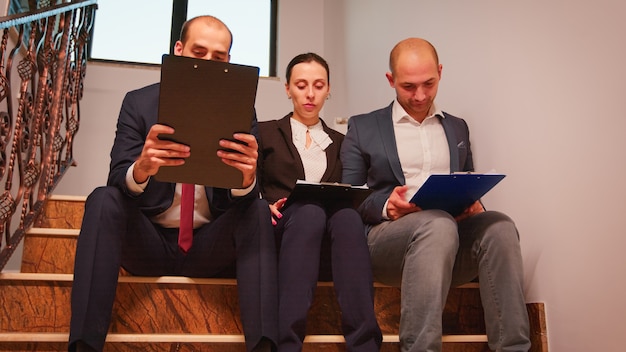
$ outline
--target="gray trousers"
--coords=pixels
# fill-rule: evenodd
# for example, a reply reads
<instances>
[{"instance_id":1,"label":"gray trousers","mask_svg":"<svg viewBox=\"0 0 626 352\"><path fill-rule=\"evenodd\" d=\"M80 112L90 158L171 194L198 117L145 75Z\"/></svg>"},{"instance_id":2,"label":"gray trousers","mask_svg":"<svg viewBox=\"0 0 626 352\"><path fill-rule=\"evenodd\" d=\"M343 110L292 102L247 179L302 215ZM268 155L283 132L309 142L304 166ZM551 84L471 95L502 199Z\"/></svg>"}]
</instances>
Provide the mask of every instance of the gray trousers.
<instances>
[{"instance_id":1,"label":"gray trousers","mask_svg":"<svg viewBox=\"0 0 626 352\"><path fill-rule=\"evenodd\" d=\"M489 347L495 351L528 351L530 347L529 325L523 290L523 269L518 232L512 220L504 214L492 211L481 213L457 223L449 214L438 210L428 210L410 214L394 221L387 221L373 227L367 235L375 280L388 285L401 287L400 343L402 352L442 351L442 314L450 288L479 278L481 298L484 310Z\"/></svg>"}]
</instances>

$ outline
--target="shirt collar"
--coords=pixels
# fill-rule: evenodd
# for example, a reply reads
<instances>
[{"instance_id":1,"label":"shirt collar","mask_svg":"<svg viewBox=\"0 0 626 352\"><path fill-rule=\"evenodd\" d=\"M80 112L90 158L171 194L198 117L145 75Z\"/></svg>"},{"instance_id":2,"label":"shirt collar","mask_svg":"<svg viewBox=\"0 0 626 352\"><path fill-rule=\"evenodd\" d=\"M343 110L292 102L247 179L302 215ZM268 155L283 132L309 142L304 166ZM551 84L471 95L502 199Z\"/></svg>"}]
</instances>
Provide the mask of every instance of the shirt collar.
<instances>
[{"instance_id":1,"label":"shirt collar","mask_svg":"<svg viewBox=\"0 0 626 352\"><path fill-rule=\"evenodd\" d=\"M404 119L410 120L411 121L415 121L405 110L400 104L397 99L395 99L392 108L392 118L395 124ZM427 119L434 116L439 116L445 119L445 116L435 103L433 102L432 106L430 107L428 115L426 118Z\"/></svg>"},{"instance_id":2,"label":"shirt collar","mask_svg":"<svg viewBox=\"0 0 626 352\"><path fill-rule=\"evenodd\" d=\"M325 150L331 143L332 145L332 140L324 130L321 120L314 125L308 126L295 119L292 117L290 120L292 131L292 137L296 145L300 142L304 146L306 139L306 131L308 130L312 140L315 144L319 145L322 150Z\"/></svg>"}]
</instances>

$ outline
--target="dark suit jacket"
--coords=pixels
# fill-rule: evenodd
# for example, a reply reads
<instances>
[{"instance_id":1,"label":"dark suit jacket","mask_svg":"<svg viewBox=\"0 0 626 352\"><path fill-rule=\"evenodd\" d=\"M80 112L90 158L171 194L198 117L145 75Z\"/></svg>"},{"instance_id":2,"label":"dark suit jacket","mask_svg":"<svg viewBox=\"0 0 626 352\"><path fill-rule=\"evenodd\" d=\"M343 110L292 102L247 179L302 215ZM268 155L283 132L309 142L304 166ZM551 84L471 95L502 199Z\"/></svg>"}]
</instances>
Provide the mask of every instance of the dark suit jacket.
<instances>
[{"instance_id":1,"label":"dark suit jacket","mask_svg":"<svg viewBox=\"0 0 626 352\"><path fill-rule=\"evenodd\" d=\"M296 147L293 143L290 120L292 112L281 119L258 123L259 137L259 148L258 179L263 197L271 203L288 196L295 186L297 179L304 180L305 176L302 161ZM327 168L322 178L321 182L341 182L342 166L339 157L340 148L344 135L330 128L322 121L323 128L333 141L326 150Z\"/></svg>"},{"instance_id":2,"label":"dark suit jacket","mask_svg":"<svg viewBox=\"0 0 626 352\"><path fill-rule=\"evenodd\" d=\"M366 183L374 192L364 201L359 210L366 224L377 224L383 221L382 212L385 203L396 186L404 185L405 181L397 150L392 118L392 104L386 107L369 113L351 117L348 122L348 130L341 151L341 158L343 165L343 173L342 182L354 185L362 185ZM450 172L474 170L469 138L469 128L464 120L444 112L444 117L439 116L447 138L450 152Z\"/></svg>"},{"instance_id":3,"label":"dark suit jacket","mask_svg":"<svg viewBox=\"0 0 626 352\"><path fill-rule=\"evenodd\" d=\"M157 83L127 93L123 101L117 124L117 129L113 147L110 154L111 158L110 168L107 185L117 187L130 197L135 198L142 212L149 217L159 214L171 206L175 190L175 184L156 181L152 176L143 194L134 197L127 188L125 180L127 170L140 154L151 126L157 123L159 99L159 84ZM205 187L212 216L217 217L227 209L233 200L229 190ZM252 134L257 135L255 116L252 127ZM251 191L249 196L258 196L258 190Z\"/></svg>"}]
</instances>

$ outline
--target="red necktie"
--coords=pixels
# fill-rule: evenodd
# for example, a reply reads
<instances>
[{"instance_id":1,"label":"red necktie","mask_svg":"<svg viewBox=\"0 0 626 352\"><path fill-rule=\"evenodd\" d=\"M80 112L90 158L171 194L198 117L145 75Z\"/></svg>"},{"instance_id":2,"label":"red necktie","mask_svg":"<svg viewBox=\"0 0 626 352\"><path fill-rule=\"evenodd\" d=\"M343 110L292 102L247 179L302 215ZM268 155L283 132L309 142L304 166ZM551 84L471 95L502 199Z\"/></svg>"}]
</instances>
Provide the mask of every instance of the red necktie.
<instances>
[{"instance_id":1,"label":"red necktie","mask_svg":"<svg viewBox=\"0 0 626 352\"><path fill-rule=\"evenodd\" d=\"M181 206L180 217L180 222L178 244L182 251L186 253L192 245L193 237L193 225L194 203L194 198L195 184L182 184Z\"/></svg>"}]
</instances>

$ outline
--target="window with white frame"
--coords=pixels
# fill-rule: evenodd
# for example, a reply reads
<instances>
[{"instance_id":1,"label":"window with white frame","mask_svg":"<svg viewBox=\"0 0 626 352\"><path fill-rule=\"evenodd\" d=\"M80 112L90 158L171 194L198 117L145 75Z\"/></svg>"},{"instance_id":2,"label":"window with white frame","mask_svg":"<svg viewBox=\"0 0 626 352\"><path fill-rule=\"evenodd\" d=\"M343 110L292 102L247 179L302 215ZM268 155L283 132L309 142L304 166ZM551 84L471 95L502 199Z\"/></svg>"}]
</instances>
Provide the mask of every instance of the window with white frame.
<instances>
[{"instance_id":1,"label":"window with white frame","mask_svg":"<svg viewBox=\"0 0 626 352\"><path fill-rule=\"evenodd\" d=\"M99 0L90 48L90 60L98 60L145 64L160 64L162 55L170 52L180 33L180 27L185 20L200 15L212 15L223 21L230 29L233 34L233 43L230 62L260 67L260 76L275 76L276 39L276 0L103 0Z\"/></svg>"}]
</instances>

